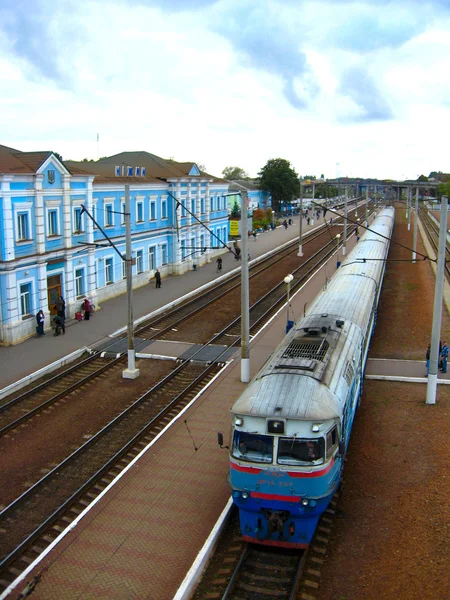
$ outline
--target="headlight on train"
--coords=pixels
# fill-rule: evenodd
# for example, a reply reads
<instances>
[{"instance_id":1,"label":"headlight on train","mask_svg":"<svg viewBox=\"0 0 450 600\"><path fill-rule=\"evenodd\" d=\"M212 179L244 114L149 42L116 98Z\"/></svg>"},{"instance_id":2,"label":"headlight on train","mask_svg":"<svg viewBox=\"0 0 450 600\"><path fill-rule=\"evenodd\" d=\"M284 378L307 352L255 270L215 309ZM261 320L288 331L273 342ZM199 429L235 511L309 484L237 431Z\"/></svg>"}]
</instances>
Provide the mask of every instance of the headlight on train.
<instances>
[{"instance_id":1,"label":"headlight on train","mask_svg":"<svg viewBox=\"0 0 450 600\"><path fill-rule=\"evenodd\" d=\"M303 498L301 502L302 505L304 506L308 506L309 504L309 500L307 498Z\"/></svg>"},{"instance_id":2,"label":"headlight on train","mask_svg":"<svg viewBox=\"0 0 450 600\"><path fill-rule=\"evenodd\" d=\"M247 499L249 495L248 492L244 491L243 491L241 495L243 499Z\"/></svg>"},{"instance_id":3,"label":"headlight on train","mask_svg":"<svg viewBox=\"0 0 450 600\"><path fill-rule=\"evenodd\" d=\"M244 421L243 418L239 417L235 417L235 425L238 426L242 426Z\"/></svg>"}]
</instances>

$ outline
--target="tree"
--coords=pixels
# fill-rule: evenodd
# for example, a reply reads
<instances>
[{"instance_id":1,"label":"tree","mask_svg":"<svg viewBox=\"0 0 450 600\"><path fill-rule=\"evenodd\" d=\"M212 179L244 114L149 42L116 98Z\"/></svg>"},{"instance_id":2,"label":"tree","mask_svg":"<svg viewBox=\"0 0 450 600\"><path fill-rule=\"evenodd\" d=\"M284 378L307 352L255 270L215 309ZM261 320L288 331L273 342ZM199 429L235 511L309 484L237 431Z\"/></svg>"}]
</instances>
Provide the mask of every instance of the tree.
<instances>
[{"instance_id":1,"label":"tree","mask_svg":"<svg viewBox=\"0 0 450 600\"><path fill-rule=\"evenodd\" d=\"M228 180L243 180L248 179L248 175L245 170L239 167L235 166L231 166L229 167L225 167L222 172L223 177Z\"/></svg>"},{"instance_id":2,"label":"tree","mask_svg":"<svg viewBox=\"0 0 450 600\"><path fill-rule=\"evenodd\" d=\"M63 158L62 157L59 153L55 152L52 152L53 155L61 162L63 162Z\"/></svg>"},{"instance_id":3,"label":"tree","mask_svg":"<svg viewBox=\"0 0 450 600\"><path fill-rule=\"evenodd\" d=\"M450 182L445 182L447 183L442 183L438 185L437 190L437 195L439 199L441 199L443 195L444 196L450 197Z\"/></svg>"},{"instance_id":4,"label":"tree","mask_svg":"<svg viewBox=\"0 0 450 600\"><path fill-rule=\"evenodd\" d=\"M424 176L426 175L423 175L423 174L419 176L417 180L419 182L424 182L428 181L428 177Z\"/></svg>"},{"instance_id":5,"label":"tree","mask_svg":"<svg viewBox=\"0 0 450 600\"><path fill-rule=\"evenodd\" d=\"M299 197L300 189L298 176L296 172L291 166L289 161L279 158L269 160L259 173L260 181L260 187L264 190L270 192L272 199L272 209L276 211L280 211L280 206L282 202L291 202L294 198Z\"/></svg>"}]
</instances>

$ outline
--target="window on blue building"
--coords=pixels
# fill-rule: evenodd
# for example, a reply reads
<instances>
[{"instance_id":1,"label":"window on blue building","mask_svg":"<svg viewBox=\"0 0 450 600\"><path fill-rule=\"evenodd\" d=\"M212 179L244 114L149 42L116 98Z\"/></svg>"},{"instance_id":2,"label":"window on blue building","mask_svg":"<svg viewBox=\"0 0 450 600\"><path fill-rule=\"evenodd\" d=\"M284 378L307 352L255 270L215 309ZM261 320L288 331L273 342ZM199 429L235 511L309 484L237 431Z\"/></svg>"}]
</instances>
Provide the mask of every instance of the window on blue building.
<instances>
[{"instance_id":1,"label":"window on blue building","mask_svg":"<svg viewBox=\"0 0 450 600\"><path fill-rule=\"evenodd\" d=\"M136 222L143 222L144 220L143 202L142 201L138 201L136 205Z\"/></svg>"},{"instance_id":2,"label":"window on blue building","mask_svg":"<svg viewBox=\"0 0 450 600\"><path fill-rule=\"evenodd\" d=\"M29 212L22 212L17 214L17 241L21 241L30 239L29 224Z\"/></svg>"},{"instance_id":3,"label":"window on blue building","mask_svg":"<svg viewBox=\"0 0 450 600\"><path fill-rule=\"evenodd\" d=\"M20 285L20 296L21 316L24 317L31 315L32 311L32 295L31 282L23 284Z\"/></svg>"},{"instance_id":4,"label":"window on blue building","mask_svg":"<svg viewBox=\"0 0 450 600\"><path fill-rule=\"evenodd\" d=\"M164 264L162 265L167 264L168 260L167 249L167 245L165 244L161 246L161 263Z\"/></svg>"},{"instance_id":5,"label":"window on blue building","mask_svg":"<svg viewBox=\"0 0 450 600\"><path fill-rule=\"evenodd\" d=\"M156 202L153 200L151 200L150 203L150 220L156 220Z\"/></svg>"},{"instance_id":6,"label":"window on blue building","mask_svg":"<svg viewBox=\"0 0 450 600\"><path fill-rule=\"evenodd\" d=\"M201 213L204 214L205 212L205 198L201 198Z\"/></svg>"},{"instance_id":7,"label":"window on blue building","mask_svg":"<svg viewBox=\"0 0 450 600\"><path fill-rule=\"evenodd\" d=\"M155 248L153 247L149 247L148 253L149 259L149 270L153 270L156 268L155 253Z\"/></svg>"},{"instance_id":8,"label":"window on blue building","mask_svg":"<svg viewBox=\"0 0 450 600\"><path fill-rule=\"evenodd\" d=\"M191 198L191 212L194 216L196 211L195 209L196 201L194 197L192 200Z\"/></svg>"},{"instance_id":9,"label":"window on blue building","mask_svg":"<svg viewBox=\"0 0 450 600\"><path fill-rule=\"evenodd\" d=\"M75 270L75 289L77 298L79 298L85 295L84 276L84 269L79 269Z\"/></svg>"},{"instance_id":10,"label":"window on blue building","mask_svg":"<svg viewBox=\"0 0 450 600\"><path fill-rule=\"evenodd\" d=\"M59 232L58 213L57 209L52 209L48 210L48 236L55 236L59 235Z\"/></svg>"},{"instance_id":11,"label":"window on blue building","mask_svg":"<svg viewBox=\"0 0 450 600\"><path fill-rule=\"evenodd\" d=\"M121 202L121 225L124 225L125 223L125 202Z\"/></svg>"},{"instance_id":12,"label":"window on blue building","mask_svg":"<svg viewBox=\"0 0 450 600\"><path fill-rule=\"evenodd\" d=\"M105 284L109 284L113 283L113 260L112 258L108 258L106 259L105 260Z\"/></svg>"},{"instance_id":13,"label":"window on blue building","mask_svg":"<svg viewBox=\"0 0 450 600\"><path fill-rule=\"evenodd\" d=\"M105 204L104 209L104 223L106 227L115 225L114 224L113 217L113 205L111 204Z\"/></svg>"},{"instance_id":14,"label":"window on blue building","mask_svg":"<svg viewBox=\"0 0 450 600\"><path fill-rule=\"evenodd\" d=\"M162 200L161 205L161 217L162 219L166 219L168 218L167 207L167 200Z\"/></svg>"},{"instance_id":15,"label":"window on blue building","mask_svg":"<svg viewBox=\"0 0 450 600\"><path fill-rule=\"evenodd\" d=\"M143 268L143 250L137 250L136 257L136 267L137 273L142 273L144 269Z\"/></svg>"},{"instance_id":16,"label":"window on blue building","mask_svg":"<svg viewBox=\"0 0 450 600\"><path fill-rule=\"evenodd\" d=\"M84 217L82 213L82 208L80 207L75 207L73 213L73 232L76 233L82 233L84 230Z\"/></svg>"}]
</instances>

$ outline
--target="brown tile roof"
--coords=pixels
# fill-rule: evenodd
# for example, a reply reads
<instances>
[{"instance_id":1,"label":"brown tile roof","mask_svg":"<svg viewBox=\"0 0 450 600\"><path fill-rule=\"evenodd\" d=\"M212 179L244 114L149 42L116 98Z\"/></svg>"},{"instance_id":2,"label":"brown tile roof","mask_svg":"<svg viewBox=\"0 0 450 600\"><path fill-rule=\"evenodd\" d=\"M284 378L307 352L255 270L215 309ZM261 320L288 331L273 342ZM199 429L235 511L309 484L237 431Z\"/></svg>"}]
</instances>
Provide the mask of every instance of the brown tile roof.
<instances>
[{"instance_id":1,"label":"brown tile roof","mask_svg":"<svg viewBox=\"0 0 450 600\"><path fill-rule=\"evenodd\" d=\"M95 175L94 182L97 183L140 183L161 183L160 179L154 177L146 171L146 176L133 176L129 177L115 176L115 169L116 163L110 163L102 161L85 161L81 162L75 161L65 161L64 164L72 174ZM141 165L126 165L129 166L143 166Z\"/></svg>"}]
</instances>

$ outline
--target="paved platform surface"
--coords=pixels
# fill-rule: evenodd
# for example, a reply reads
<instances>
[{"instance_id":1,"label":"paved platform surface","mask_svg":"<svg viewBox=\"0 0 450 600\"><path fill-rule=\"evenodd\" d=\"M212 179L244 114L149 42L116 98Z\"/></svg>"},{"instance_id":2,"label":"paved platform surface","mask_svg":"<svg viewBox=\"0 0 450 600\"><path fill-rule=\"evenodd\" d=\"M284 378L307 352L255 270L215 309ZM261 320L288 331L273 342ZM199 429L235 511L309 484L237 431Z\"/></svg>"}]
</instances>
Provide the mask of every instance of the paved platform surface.
<instances>
[{"instance_id":1,"label":"paved platform surface","mask_svg":"<svg viewBox=\"0 0 450 600\"><path fill-rule=\"evenodd\" d=\"M163 435L146 448L137 461L113 483L100 499L34 569L8 598L17 598L21 590L35 576L41 576L32 596L34 600L90 600L96 598L166 600L172 599L231 495L226 479L228 468L228 452L217 447L217 432L223 431L227 445L230 426L230 408L245 387L240 381L240 363L238 351L234 359L202 394L171 427L170 435ZM252 376L258 371L285 334L286 310L281 308L279 315L251 342L250 356ZM329 268L321 270L304 289L290 299L294 312L299 315L323 287L336 260L332 259ZM411 365L418 377L423 376L424 362ZM385 361L402 373L404 361ZM279 239L285 241L281 236L290 232L282 230ZM183 281L181 277L172 279L177 283ZM187 280L198 272L183 277Z\"/></svg>"},{"instance_id":2,"label":"paved platform surface","mask_svg":"<svg viewBox=\"0 0 450 600\"><path fill-rule=\"evenodd\" d=\"M101 309L93 313L89 321L67 320L66 325L66 334L54 337L51 330L42 338L31 338L15 346L0 347L0 389L22 378L84 346L91 347L105 339L109 335L127 324L127 310L126 295L124 294L101 303ZM154 281L133 291L134 319L138 319L217 278L215 259L210 263L179 276L173 275L163 278L161 288L156 290ZM250 239L248 243L251 260L299 236L299 217L295 215L293 225L286 230L282 227L258 235L256 241ZM223 274L232 271L240 265L230 252L223 255ZM313 226L308 226L303 220L303 235L324 222L320 218ZM280 273L281 281L288 273Z\"/></svg>"}]
</instances>

